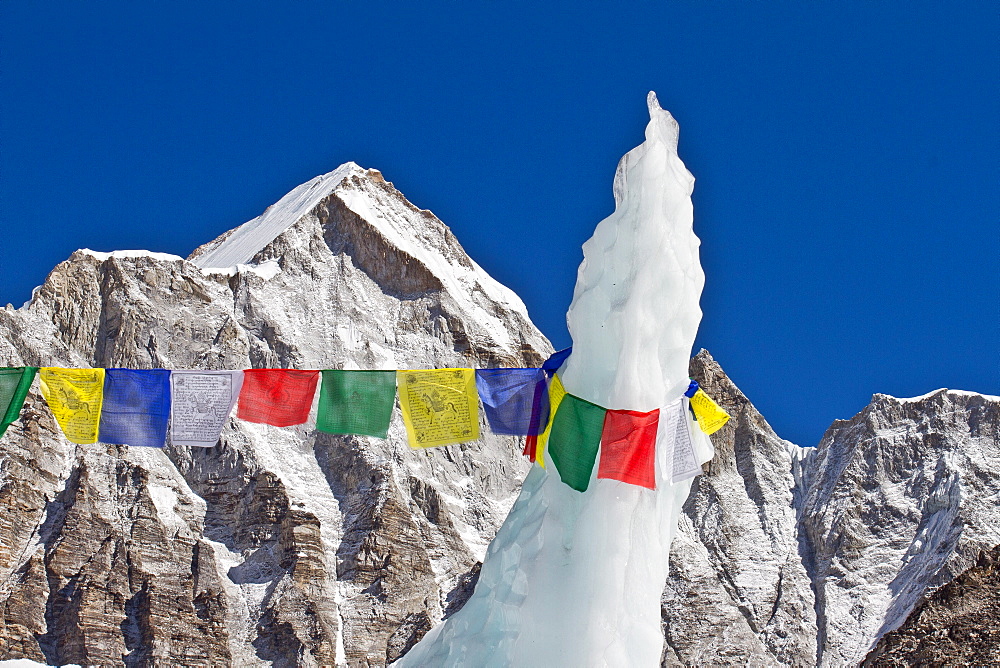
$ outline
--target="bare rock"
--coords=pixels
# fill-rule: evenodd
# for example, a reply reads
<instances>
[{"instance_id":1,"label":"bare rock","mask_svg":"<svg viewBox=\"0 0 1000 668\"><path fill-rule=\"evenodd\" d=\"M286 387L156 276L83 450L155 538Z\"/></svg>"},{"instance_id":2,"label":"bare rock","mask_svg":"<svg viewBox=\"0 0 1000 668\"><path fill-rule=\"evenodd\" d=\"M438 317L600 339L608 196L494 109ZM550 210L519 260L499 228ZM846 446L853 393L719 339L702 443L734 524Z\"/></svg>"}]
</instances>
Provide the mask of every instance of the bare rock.
<instances>
[{"instance_id":1,"label":"bare rock","mask_svg":"<svg viewBox=\"0 0 1000 668\"><path fill-rule=\"evenodd\" d=\"M990 665L1000 657L1000 545L990 551L982 553L976 565L932 593L918 604L902 626L884 635L862 665L881 668L921 665Z\"/></svg>"}]
</instances>

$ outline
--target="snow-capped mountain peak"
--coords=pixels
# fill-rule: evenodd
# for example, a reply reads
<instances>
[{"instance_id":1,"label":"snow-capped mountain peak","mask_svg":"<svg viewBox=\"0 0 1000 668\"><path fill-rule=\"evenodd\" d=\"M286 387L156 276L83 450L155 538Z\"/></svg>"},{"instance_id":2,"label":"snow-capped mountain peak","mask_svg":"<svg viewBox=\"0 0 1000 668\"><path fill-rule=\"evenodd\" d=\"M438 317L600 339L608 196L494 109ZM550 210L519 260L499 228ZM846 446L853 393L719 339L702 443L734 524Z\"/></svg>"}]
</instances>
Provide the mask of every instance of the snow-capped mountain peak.
<instances>
[{"instance_id":1,"label":"snow-capped mountain peak","mask_svg":"<svg viewBox=\"0 0 1000 668\"><path fill-rule=\"evenodd\" d=\"M317 176L293 189L259 216L228 232L215 240L196 249L188 259L201 268L225 268L248 263L254 255L264 248L289 227L311 211L320 201L326 197L350 175L364 173L363 169L354 162L346 162L330 172Z\"/></svg>"}]
</instances>

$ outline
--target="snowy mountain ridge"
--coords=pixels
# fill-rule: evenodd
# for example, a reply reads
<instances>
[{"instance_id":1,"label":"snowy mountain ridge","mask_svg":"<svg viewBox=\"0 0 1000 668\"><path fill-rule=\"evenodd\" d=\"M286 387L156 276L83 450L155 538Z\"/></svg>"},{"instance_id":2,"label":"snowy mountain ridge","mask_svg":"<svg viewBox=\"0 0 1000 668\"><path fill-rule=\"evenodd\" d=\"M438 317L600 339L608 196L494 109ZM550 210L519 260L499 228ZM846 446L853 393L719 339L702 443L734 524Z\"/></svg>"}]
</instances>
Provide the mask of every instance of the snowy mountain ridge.
<instances>
[{"instance_id":1,"label":"snowy mountain ridge","mask_svg":"<svg viewBox=\"0 0 1000 668\"><path fill-rule=\"evenodd\" d=\"M264 248L289 227L309 212L350 174L364 172L356 163L347 162L330 172L316 177L296 187L260 215L196 250L189 259L201 268L223 268L248 263L255 254Z\"/></svg>"},{"instance_id":2,"label":"snowy mountain ridge","mask_svg":"<svg viewBox=\"0 0 1000 668\"><path fill-rule=\"evenodd\" d=\"M692 360L691 373L734 417L713 439L717 455L692 488L671 554L671 575L664 597L665 664L703 664L851 666L862 661L877 639L903 622L923 596L975 564L980 554L1000 543L1000 398L963 391L939 390L908 400L876 394L869 405L852 419L835 421L816 448L802 449L780 438L705 350Z\"/></svg>"},{"instance_id":3,"label":"snowy mountain ridge","mask_svg":"<svg viewBox=\"0 0 1000 668\"><path fill-rule=\"evenodd\" d=\"M397 413L388 440L324 435L308 425L282 429L231 420L216 448L154 450L112 445L76 446L66 441L40 396L32 392L22 416L0 442L0 659L26 657L50 664L383 665L404 655L432 626L462 607L475 585L486 546L502 523L528 469L517 440L485 433L482 442L418 452L409 448ZM859 415L834 423L816 449L802 449L779 437L713 359L704 351L691 362L690 373L734 418L713 437L716 455L692 486L672 548L662 611L665 665L853 665L929 591L953 579L1000 539L1000 398L945 389L903 400L877 394ZM377 172L353 167L340 179L324 179L309 210L294 207L264 235L248 229L237 262L203 269L197 263L235 234L224 235L192 254L194 261L142 251L77 252L54 268L28 306L0 309L0 364L151 368L363 368L535 366L552 351L516 296L482 272L438 218L413 206Z\"/></svg>"},{"instance_id":4,"label":"snowy mountain ridge","mask_svg":"<svg viewBox=\"0 0 1000 668\"><path fill-rule=\"evenodd\" d=\"M51 664L146 665L152 662L223 665L380 665L399 656L424 630L463 602L489 540L506 515L526 467L516 440L488 432L475 444L426 452L409 449L397 412L387 440L327 435L308 425L283 429L231 420L217 448L149 450L112 445L75 446L65 440L40 396L31 394L21 419L0 440L0 499L10 511L0 518L0 658L26 657ZM300 206L279 221L273 206L268 218L280 231L270 242L257 224L240 242L236 265L205 269L179 257L142 252L76 252L52 271L27 307L0 309L0 364L166 368L416 368L538 365L552 349L528 319L522 303L475 265L440 220L414 207L376 172L353 167L341 180L327 179L304 215ZM412 232L404 250L394 244L391 226ZM347 206L344 199L379 212L368 221ZM231 233L207 246L219 249Z\"/></svg>"}]
</instances>

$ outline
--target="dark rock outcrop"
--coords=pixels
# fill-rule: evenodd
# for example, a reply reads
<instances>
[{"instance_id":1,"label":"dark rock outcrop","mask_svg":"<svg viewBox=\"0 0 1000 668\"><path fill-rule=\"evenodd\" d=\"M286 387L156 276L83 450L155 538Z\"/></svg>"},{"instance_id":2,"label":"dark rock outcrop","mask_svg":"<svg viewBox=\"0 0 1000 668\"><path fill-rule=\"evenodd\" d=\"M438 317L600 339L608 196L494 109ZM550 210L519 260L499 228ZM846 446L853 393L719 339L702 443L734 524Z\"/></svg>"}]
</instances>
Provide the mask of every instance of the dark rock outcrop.
<instances>
[{"instance_id":1,"label":"dark rock outcrop","mask_svg":"<svg viewBox=\"0 0 1000 668\"><path fill-rule=\"evenodd\" d=\"M862 664L875 668L913 666L964 665L993 665L1000 660L1000 545L991 551L983 553L974 566L921 601L901 627L884 635Z\"/></svg>"}]
</instances>

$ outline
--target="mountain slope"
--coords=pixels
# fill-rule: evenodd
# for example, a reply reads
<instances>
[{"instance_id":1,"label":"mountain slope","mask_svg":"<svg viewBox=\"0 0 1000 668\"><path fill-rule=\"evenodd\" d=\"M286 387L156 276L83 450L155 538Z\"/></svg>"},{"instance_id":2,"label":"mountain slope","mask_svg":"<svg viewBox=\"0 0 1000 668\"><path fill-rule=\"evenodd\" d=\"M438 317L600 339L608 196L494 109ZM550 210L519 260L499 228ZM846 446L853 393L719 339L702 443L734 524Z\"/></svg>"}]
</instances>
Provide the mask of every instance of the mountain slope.
<instances>
[{"instance_id":1,"label":"mountain slope","mask_svg":"<svg viewBox=\"0 0 1000 668\"><path fill-rule=\"evenodd\" d=\"M850 665L860 662L880 636L902 624L925 592L944 584L975 563L979 553L1000 543L1000 398L953 390L940 390L910 400L878 395L854 419L835 422L815 449L802 449L777 437L766 422L705 350L692 360L691 374L735 418L713 437L717 455L692 488L671 554L671 576L664 595L665 664L729 663L759 665Z\"/></svg>"},{"instance_id":2,"label":"mountain slope","mask_svg":"<svg viewBox=\"0 0 1000 668\"><path fill-rule=\"evenodd\" d=\"M413 635L461 603L489 540L505 516L525 470L516 439L486 434L480 442L422 452L409 449L397 415L387 440L327 435L306 426L282 429L231 420L215 449L169 447L162 451L111 445L74 446L64 440L39 396L31 395L23 417L0 441L5 456L0 494L12 510L0 522L5 548L0 551L0 601L6 611L0 635L0 656L24 656L53 663L145 665L154 660L247 665L383 664L414 642ZM415 208L378 173L348 165L309 183L323 187L279 221L271 208L253 234L230 233L192 255L199 258L247 258L240 266L201 269L195 262L144 252L102 254L80 251L55 268L25 308L0 311L0 364L166 368L381 368L537 365L551 350L514 294L485 275L433 214Z\"/></svg>"},{"instance_id":3,"label":"mountain slope","mask_svg":"<svg viewBox=\"0 0 1000 668\"><path fill-rule=\"evenodd\" d=\"M939 665L946 663L969 665L988 665L1000 656L1000 546L981 555L975 566L934 592L917 606L902 626L882 637L862 665L875 667L910 666L918 663Z\"/></svg>"}]
</instances>

